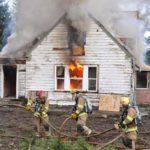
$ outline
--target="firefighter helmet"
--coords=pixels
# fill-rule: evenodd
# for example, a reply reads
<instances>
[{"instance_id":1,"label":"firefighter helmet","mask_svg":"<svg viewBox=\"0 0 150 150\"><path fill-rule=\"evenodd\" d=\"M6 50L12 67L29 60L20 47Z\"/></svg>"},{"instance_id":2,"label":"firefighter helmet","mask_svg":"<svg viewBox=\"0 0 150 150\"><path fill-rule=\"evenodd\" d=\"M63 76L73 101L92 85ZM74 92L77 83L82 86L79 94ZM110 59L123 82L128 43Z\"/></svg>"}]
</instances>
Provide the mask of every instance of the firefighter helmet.
<instances>
[{"instance_id":1,"label":"firefighter helmet","mask_svg":"<svg viewBox=\"0 0 150 150\"><path fill-rule=\"evenodd\" d=\"M79 92L75 89L71 89L70 92L72 94L78 93Z\"/></svg>"},{"instance_id":2,"label":"firefighter helmet","mask_svg":"<svg viewBox=\"0 0 150 150\"><path fill-rule=\"evenodd\" d=\"M127 97L121 97L120 102L121 104L125 104L125 105L129 104L129 98Z\"/></svg>"},{"instance_id":3,"label":"firefighter helmet","mask_svg":"<svg viewBox=\"0 0 150 150\"><path fill-rule=\"evenodd\" d=\"M46 98L46 92L42 90L38 90L40 91L36 91L36 96L37 96L41 98Z\"/></svg>"}]
</instances>

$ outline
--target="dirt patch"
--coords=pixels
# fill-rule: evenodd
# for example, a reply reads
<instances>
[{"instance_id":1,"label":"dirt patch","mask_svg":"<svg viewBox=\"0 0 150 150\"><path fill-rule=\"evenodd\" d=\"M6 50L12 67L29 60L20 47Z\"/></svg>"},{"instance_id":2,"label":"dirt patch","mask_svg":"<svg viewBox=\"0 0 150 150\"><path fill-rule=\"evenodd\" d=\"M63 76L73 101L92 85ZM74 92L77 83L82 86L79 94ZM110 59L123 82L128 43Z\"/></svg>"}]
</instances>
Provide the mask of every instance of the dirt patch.
<instances>
[{"instance_id":1,"label":"dirt patch","mask_svg":"<svg viewBox=\"0 0 150 150\"><path fill-rule=\"evenodd\" d=\"M32 112L29 112L19 108L11 107L0 107L0 150L20 150L18 146L21 139L21 137L28 137L30 138L34 136L34 118ZM92 129L98 132L102 132L108 129L113 127L113 125L119 118L119 114L108 114L100 112L95 109L92 115L89 116L88 122L88 126ZM50 108L50 112L49 117L52 124L57 128L59 128L67 116L71 113L72 107L59 107L53 106L51 107ZM88 138L88 141L93 142L105 143L109 141L115 137L119 134L116 130L114 130L100 136ZM142 118L143 124L139 126L139 132L150 132L150 108L146 108L147 115ZM149 134L143 133L144 134L139 134L139 138L137 142L137 146L141 148L150 148L150 145L148 145L147 140L149 143L150 137L150 133ZM77 123L73 120L69 120L63 129L66 134L73 135L76 133L76 128L75 123ZM121 140L117 140L114 145L119 146L117 147L122 146ZM14 137L6 137L1 135L14 135Z\"/></svg>"}]
</instances>

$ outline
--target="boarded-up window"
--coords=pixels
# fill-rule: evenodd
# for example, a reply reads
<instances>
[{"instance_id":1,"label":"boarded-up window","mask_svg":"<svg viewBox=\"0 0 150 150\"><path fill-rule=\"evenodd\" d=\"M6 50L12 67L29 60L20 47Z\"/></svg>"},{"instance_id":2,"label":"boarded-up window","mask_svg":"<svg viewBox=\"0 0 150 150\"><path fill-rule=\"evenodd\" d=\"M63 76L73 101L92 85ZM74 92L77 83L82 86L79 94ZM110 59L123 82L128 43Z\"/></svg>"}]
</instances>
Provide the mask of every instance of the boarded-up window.
<instances>
[{"instance_id":1,"label":"boarded-up window","mask_svg":"<svg viewBox=\"0 0 150 150\"><path fill-rule=\"evenodd\" d=\"M119 112L120 110L120 96L116 95L103 95L100 97L99 106L99 110L102 111L107 111L110 112L108 111L115 112Z\"/></svg>"}]
</instances>

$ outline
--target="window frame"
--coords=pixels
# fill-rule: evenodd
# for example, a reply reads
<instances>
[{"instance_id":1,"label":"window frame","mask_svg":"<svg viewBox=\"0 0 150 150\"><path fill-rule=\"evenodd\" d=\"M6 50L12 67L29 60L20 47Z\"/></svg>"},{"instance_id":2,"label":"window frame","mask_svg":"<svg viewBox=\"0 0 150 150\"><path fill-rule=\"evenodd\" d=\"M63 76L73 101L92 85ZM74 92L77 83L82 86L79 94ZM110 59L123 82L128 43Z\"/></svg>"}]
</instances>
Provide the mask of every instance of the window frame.
<instances>
[{"instance_id":1,"label":"window frame","mask_svg":"<svg viewBox=\"0 0 150 150\"><path fill-rule=\"evenodd\" d=\"M84 92L89 92L94 93L98 92L98 70L99 72L98 67L98 65L83 65L83 78L78 78L78 79L82 79L82 87L81 91ZM55 91L70 91L70 81L71 79L75 79L77 78L70 78L69 73L68 65L63 65L59 64L61 65L57 64L59 65L55 65L55 84L54 82L55 86L54 84L55 88ZM64 82L64 89L60 90L62 89L57 89L57 67L61 67L61 66L65 67ZM89 78L88 75L89 72L88 71L90 67L95 67L96 69L96 78ZM96 81L96 90L89 90L89 79L97 80Z\"/></svg>"},{"instance_id":2,"label":"window frame","mask_svg":"<svg viewBox=\"0 0 150 150\"><path fill-rule=\"evenodd\" d=\"M92 66L88 66L88 70L90 67L93 68L91 67L95 68L94 67L96 68L96 78L89 78L88 76L88 89L89 89L89 81L92 80L96 80L96 90L88 90L89 91L91 91L96 92L98 89L98 67L94 66L95 65L90 65ZM88 73L89 75L89 72Z\"/></svg>"},{"instance_id":3,"label":"window frame","mask_svg":"<svg viewBox=\"0 0 150 150\"><path fill-rule=\"evenodd\" d=\"M141 88L137 87L137 72L139 71L136 71L136 89L150 89L150 87L148 87L148 84L150 84L148 81L148 74L150 74L150 72L148 71L140 71L142 72L146 72L146 81L147 79L146 87L145 88Z\"/></svg>"}]
</instances>

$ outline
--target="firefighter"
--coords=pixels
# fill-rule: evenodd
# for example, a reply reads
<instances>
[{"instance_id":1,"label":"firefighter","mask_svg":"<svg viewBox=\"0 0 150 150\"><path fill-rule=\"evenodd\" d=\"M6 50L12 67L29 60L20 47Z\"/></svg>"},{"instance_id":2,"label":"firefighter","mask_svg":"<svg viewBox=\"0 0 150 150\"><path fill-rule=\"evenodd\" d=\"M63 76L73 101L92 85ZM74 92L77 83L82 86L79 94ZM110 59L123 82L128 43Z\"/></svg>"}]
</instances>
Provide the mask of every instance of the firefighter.
<instances>
[{"instance_id":1,"label":"firefighter","mask_svg":"<svg viewBox=\"0 0 150 150\"><path fill-rule=\"evenodd\" d=\"M132 150L135 150L135 143L137 139L137 128L136 121L137 113L134 107L130 106L129 102L129 98L127 97L122 97L120 101L120 102L122 105L123 109L122 114L120 118L120 122L116 124L115 123L115 128L117 129L121 129L121 132L122 130L124 134L123 135L122 140L124 145L128 148Z\"/></svg>"},{"instance_id":2,"label":"firefighter","mask_svg":"<svg viewBox=\"0 0 150 150\"><path fill-rule=\"evenodd\" d=\"M72 98L75 102L74 108L73 109L73 113L71 114L71 118L76 120L77 122L77 131L78 135L90 135L92 132L92 130L86 126L87 119L88 117L88 113L85 112L85 106L86 100L79 92L75 90L71 90Z\"/></svg>"},{"instance_id":3,"label":"firefighter","mask_svg":"<svg viewBox=\"0 0 150 150\"><path fill-rule=\"evenodd\" d=\"M33 105L34 105L34 113L36 128L35 126L36 130L36 135L37 137L41 137L42 130L42 126L43 124L45 136L51 136L51 134L50 127L48 123L49 123L49 119L48 115L49 105L48 101L46 99L45 92L43 91L37 91L36 94L36 98L34 99L31 98L31 94L29 97L29 98L26 108L27 110L31 110ZM47 121L44 121L45 120Z\"/></svg>"}]
</instances>

